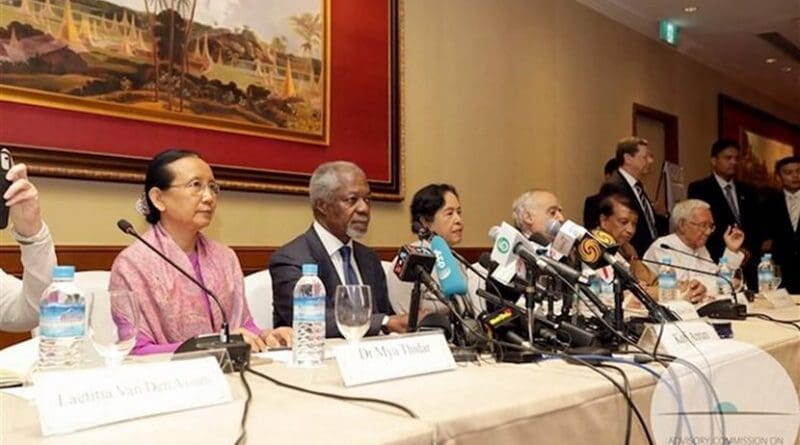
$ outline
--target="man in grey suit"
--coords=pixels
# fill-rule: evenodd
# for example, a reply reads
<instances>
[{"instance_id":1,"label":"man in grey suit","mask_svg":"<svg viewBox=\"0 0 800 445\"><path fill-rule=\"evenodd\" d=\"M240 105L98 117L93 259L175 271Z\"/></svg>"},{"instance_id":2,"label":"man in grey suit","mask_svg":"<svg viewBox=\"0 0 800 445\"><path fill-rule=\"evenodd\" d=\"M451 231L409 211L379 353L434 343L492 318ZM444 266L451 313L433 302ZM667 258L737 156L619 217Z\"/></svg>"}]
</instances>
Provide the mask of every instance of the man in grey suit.
<instances>
[{"instance_id":1,"label":"man in grey suit","mask_svg":"<svg viewBox=\"0 0 800 445\"><path fill-rule=\"evenodd\" d=\"M306 232L279 249L270 259L269 268L272 279L274 327L291 326L293 318L293 288L302 275L302 264L313 263L318 264L318 275L326 288L326 337L342 337L335 322L334 303L334 291L339 284L366 284L371 286L373 302L373 313L367 335L407 331L408 315L395 315L389 301L386 281L380 258L373 250L354 240L367 234L370 215L370 190L365 173L355 164L343 161L321 164L311 176L309 191L314 220L312 225Z\"/></svg>"}]
</instances>

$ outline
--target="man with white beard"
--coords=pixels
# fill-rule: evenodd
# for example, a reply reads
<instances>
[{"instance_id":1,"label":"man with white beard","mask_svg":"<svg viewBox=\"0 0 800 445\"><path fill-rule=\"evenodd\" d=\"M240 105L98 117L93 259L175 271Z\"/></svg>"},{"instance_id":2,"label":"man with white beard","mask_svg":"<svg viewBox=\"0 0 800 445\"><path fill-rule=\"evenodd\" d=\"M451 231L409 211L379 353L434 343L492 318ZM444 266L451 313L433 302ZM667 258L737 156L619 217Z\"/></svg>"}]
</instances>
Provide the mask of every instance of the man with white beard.
<instances>
[{"instance_id":1,"label":"man with white beard","mask_svg":"<svg viewBox=\"0 0 800 445\"><path fill-rule=\"evenodd\" d=\"M326 337L342 337L335 322L334 301L334 290L340 284L370 284L373 300L373 313L367 335L407 331L408 315L395 315L389 301L386 281L380 258L377 253L368 247L354 240L367 234L370 217L370 190L365 173L355 164L343 160L320 165L311 176L309 187L309 193L314 219L312 226L304 233L282 247L272 255L269 264L273 290L274 327L292 326L294 285L302 277L302 264L313 263L318 265L318 275L326 288Z\"/></svg>"}]
</instances>

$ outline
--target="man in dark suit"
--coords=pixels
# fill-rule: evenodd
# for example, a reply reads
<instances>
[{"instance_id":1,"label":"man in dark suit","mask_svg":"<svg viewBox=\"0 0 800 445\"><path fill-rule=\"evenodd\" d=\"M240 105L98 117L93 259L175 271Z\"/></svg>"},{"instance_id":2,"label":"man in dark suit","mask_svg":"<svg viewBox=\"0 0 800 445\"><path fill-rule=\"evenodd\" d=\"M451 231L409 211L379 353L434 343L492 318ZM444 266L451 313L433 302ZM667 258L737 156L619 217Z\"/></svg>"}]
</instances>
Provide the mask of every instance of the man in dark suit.
<instances>
[{"instance_id":1,"label":"man in dark suit","mask_svg":"<svg viewBox=\"0 0 800 445\"><path fill-rule=\"evenodd\" d=\"M590 230L599 226L599 211L598 213L599 204L603 197L600 193L586 197L585 202L584 201L583 220L584 227ZM619 167L619 165L616 158L610 158L604 166L604 182L608 182L614 173Z\"/></svg>"},{"instance_id":2,"label":"man in dark suit","mask_svg":"<svg viewBox=\"0 0 800 445\"><path fill-rule=\"evenodd\" d=\"M353 240L367 234L370 215L370 189L364 172L357 165L344 161L324 163L316 169L310 180L309 191L315 221L309 229L272 255L269 264L273 290L273 318L275 327L292 325L293 315L293 292L295 284L302 276L302 265L306 263L318 264L318 275L326 288L326 337L337 337L341 336L335 320L334 304L336 287L341 284L366 284L371 286L373 302L373 313L367 335L376 335L382 332L405 332L407 327L407 315L394 315L388 296L386 280L379 256L373 250Z\"/></svg>"},{"instance_id":3,"label":"man in dark suit","mask_svg":"<svg viewBox=\"0 0 800 445\"><path fill-rule=\"evenodd\" d=\"M667 232L668 226L668 220L666 216L656 214L655 210L644 189L642 181L650 172L654 160L646 139L635 137L625 137L618 142L616 152L616 159L620 167L602 187L600 193L603 197L610 194L620 194L628 198L636 206L635 210L640 216L637 223L635 234L630 242L640 258L658 236Z\"/></svg>"},{"instance_id":4,"label":"man in dark suit","mask_svg":"<svg viewBox=\"0 0 800 445\"><path fill-rule=\"evenodd\" d=\"M691 183L688 188L688 198L703 200L710 205L716 228L709 238L706 245L713 260L717 263L725 248L723 236L729 226L738 226L745 234L744 247L746 255L746 262L743 266L748 286L753 289L757 284L757 261L748 259L753 255L758 255L761 243L757 228L757 208L758 198L755 190L747 184L735 180L740 154L740 146L735 140L721 139L712 144L711 153L712 174L708 177Z\"/></svg>"},{"instance_id":5,"label":"man in dark suit","mask_svg":"<svg viewBox=\"0 0 800 445\"><path fill-rule=\"evenodd\" d=\"M775 170L782 187L781 193L771 198L766 205L763 216L766 222L765 233L767 240L764 244L767 249L772 251L775 264L781 266L782 280L783 286L792 294L800 294L800 156L791 156L777 161Z\"/></svg>"}]
</instances>

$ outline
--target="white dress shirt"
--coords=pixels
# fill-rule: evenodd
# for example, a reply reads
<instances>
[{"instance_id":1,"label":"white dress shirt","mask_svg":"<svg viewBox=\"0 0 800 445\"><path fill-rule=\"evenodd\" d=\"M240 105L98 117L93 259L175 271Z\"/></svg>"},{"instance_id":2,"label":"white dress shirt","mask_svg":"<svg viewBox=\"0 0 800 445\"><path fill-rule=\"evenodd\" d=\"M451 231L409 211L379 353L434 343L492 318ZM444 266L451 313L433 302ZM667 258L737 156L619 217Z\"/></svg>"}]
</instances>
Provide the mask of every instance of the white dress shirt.
<instances>
[{"instance_id":1,"label":"white dress shirt","mask_svg":"<svg viewBox=\"0 0 800 445\"><path fill-rule=\"evenodd\" d=\"M0 269L0 330L20 332L32 329L38 325L39 315L39 304L42 294L52 280L52 268L57 265L53 242L48 228L44 223L42 229L35 235L27 238L19 235L15 230L11 230L13 236L20 245L23 274L22 281Z\"/></svg>"},{"instance_id":2,"label":"white dress shirt","mask_svg":"<svg viewBox=\"0 0 800 445\"><path fill-rule=\"evenodd\" d=\"M342 284L347 282L344 274L343 261L340 250L345 244L330 232L318 222L314 221L313 226L333 264ZM355 256L353 245L354 243L351 238L346 245L351 248L350 261L352 267L358 279L359 283L363 283Z\"/></svg>"},{"instance_id":3,"label":"white dress shirt","mask_svg":"<svg viewBox=\"0 0 800 445\"><path fill-rule=\"evenodd\" d=\"M789 212L790 221L794 230L796 231L798 226L798 222L800 219L800 190L792 193L784 189L784 196L786 203L787 208Z\"/></svg>"},{"instance_id":4,"label":"white dress shirt","mask_svg":"<svg viewBox=\"0 0 800 445\"><path fill-rule=\"evenodd\" d=\"M664 258L671 258L672 265L700 270L714 274L718 273L718 265L714 263L705 245L698 249L690 249L675 233L656 239L644 255L645 260L662 262ZM706 288L709 296L719 295L718 281L715 277L675 268L677 281L686 281L695 279L703 284ZM728 265L731 270L739 269L744 259L744 254L740 252L733 252L726 248L722 256L728 259ZM674 249L689 253L697 258L678 252L661 248L660 244L666 244ZM646 263L648 267L657 274L659 266L652 264Z\"/></svg>"}]
</instances>

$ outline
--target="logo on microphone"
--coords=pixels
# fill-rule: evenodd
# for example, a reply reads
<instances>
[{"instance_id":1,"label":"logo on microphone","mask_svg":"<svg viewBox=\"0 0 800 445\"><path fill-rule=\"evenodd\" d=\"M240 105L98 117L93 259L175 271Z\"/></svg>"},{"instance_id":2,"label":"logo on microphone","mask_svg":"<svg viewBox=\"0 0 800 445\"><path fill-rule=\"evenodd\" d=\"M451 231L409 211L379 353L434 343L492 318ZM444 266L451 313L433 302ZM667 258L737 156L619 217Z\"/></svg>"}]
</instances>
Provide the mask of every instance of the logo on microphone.
<instances>
[{"instance_id":1,"label":"logo on microphone","mask_svg":"<svg viewBox=\"0 0 800 445\"><path fill-rule=\"evenodd\" d=\"M502 236L500 237L499 237L497 241L496 246L499 252L503 254L508 253L510 249L510 243L509 241L506 237Z\"/></svg>"}]
</instances>

